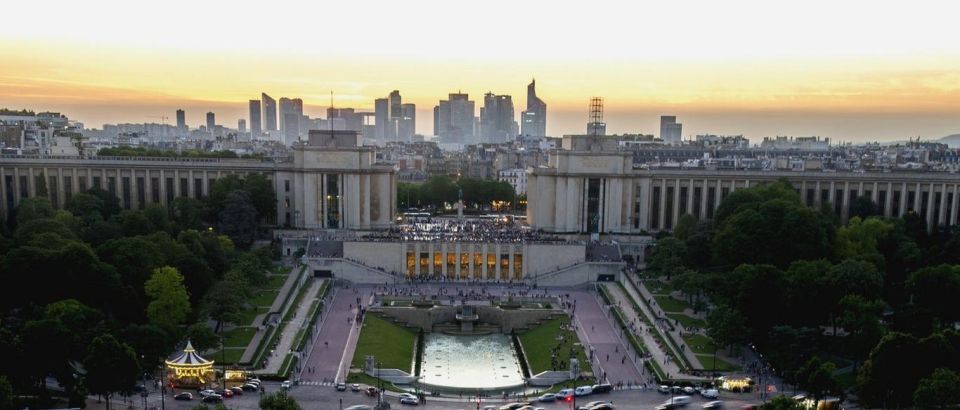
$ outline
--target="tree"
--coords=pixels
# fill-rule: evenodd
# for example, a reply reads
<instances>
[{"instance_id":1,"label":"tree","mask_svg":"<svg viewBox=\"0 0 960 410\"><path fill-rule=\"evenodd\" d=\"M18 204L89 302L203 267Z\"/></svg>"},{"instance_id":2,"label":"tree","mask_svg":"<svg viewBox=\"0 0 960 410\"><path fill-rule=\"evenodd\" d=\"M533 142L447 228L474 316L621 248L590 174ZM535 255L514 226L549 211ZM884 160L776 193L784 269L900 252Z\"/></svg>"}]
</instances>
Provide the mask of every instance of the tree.
<instances>
[{"instance_id":1,"label":"tree","mask_svg":"<svg viewBox=\"0 0 960 410\"><path fill-rule=\"evenodd\" d=\"M678 239L685 241L695 232L698 223L695 216L688 214L684 214L679 217L672 234Z\"/></svg>"},{"instance_id":2,"label":"tree","mask_svg":"<svg viewBox=\"0 0 960 410\"><path fill-rule=\"evenodd\" d=\"M835 248L836 255L841 258L855 258L870 261L876 264L878 268L882 269L884 260L878 249L878 242L885 236L890 234L894 228L893 223L876 217L868 218L864 220L859 217L854 217L849 220L847 225L838 229Z\"/></svg>"},{"instance_id":3,"label":"tree","mask_svg":"<svg viewBox=\"0 0 960 410\"><path fill-rule=\"evenodd\" d=\"M689 269L684 269L672 279L672 283L676 289L682 291L690 303L694 306L694 310L696 311L701 298L709 287L709 278L705 274Z\"/></svg>"},{"instance_id":4,"label":"tree","mask_svg":"<svg viewBox=\"0 0 960 410\"><path fill-rule=\"evenodd\" d=\"M244 191L236 190L228 194L224 202L223 209L219 214L219 221L218 228L220 232L229 237L240 248L247 249L252 244L256 234L257 225L257 212L251 201L249 194Z\"/></svg>"},{"instance_id":5,"label":"tree","mask_svg":"<svg viewBox=\"0 0 960 410\"><path fill-rule=\"evenodd\" d=\"M193 198L185 197L179 197L174 200L173 209L173 220L180 229L204 229L203 218L207 211L205 204L201 201Z\"/></svg>"},{"instance_id":6,"label":"tree","mask_svg":"<svg viewBox=\"0 0 960 410\"><path fill-rule=\"evenodd\" d=\"M135 384L140 370L137 363L137 357L133 350L127 345L119 342L110 334L104 334L92 340L87 356L83 363L86 372L85 383L91 393L102 395L106 402L106 409L110 410L110 398L117 392L126 393L130 391Z\"/></svg>"},{"instance_id":7,"label":"tree","mask_svg":"<svg viewBox=\"0 0 960 410\"><path fill-rule=\"evenodd\" d=\"M202 351L214 348L219 347L220 343L220 337L208 326L204 322L199 322L192 325L187 329L186 338L190 340L194 348L199 351Z\"/></svg>"},{"instance_id":8,"label":"tree","mask_svg":"<svg viewBox=\"0 0 960 410\"><path fill-rule=\"evenodd\" d=\"M206 297L206 311L212 319L217 321L216 329L221 329L223 322L227 322L236 323L239 319L239 313L244 307L244 294L243 283L238 283L233 280L226 280L226 279L215 284L208 293Z\"/></svg>"},{"instance_id":9,"label":"tree","mask_svg":"<svg viewBox=\"0 0 960 410\"><path fill-rule=\"evenodd\" d=\"M759 406L759 410L806 410L807 408L797 401L790 397L783 395L777 395L769 401L764 403Z\"/></svg>"},{"instance_id":10,"label":"tree","mask_svg":"<svg viewBox=\"0 0 960 410\"><path fill-rule=\"evenodd\" d=\"M174 268L165 266L154 270L151 277L145 284L145 294L151 301L147 307L147 316L152 324L156 324L165 329L173 329L185 320L190 311L189 295L183 283L183 276Z\"/></svg>"},{"instance_id":11,"label":"tree","mask_svg":"<svg viewBox=\"0 0 960 410\"><path fill-rule=\"evenodd\" d=\"M98 187L94 187L87 190L86 193L95 196L100 199L101 208L100 209L102 219L106 220L120 212L122 208L121 208L118 197Z\"/></svg>"},{"instance_id":12,"label":"tree","mask_svg":"<svg viewBox=\"0 0 960 410\"><path fill-rule=\"evenodd\" d=\"M54 212L49 199L43 196L39 196L35 197L22 199L16 210L17 225L20 226L29 221L41 219L50 218L54 216Z\"/></svg>"},{"instance_id":13,"label":"tree","mask_svg":"<svg viewBox=\"0 0 960 410\"><path fill-rule=\"evenodd\" d=\"M800 388L810 392L817 401L825 397L840 393L841 389L835 375L836 367L834 363L822 361L819 357L814 356L805 363L797 372L797 378Z\"/></svg>"},{"instance_id":14,"label":"tree","mask_svg":"<svg viewBox=\"0 0 960 410\"><path fill-rule=\"evenodd\" d=\"M657 241L651 252L649 260L649 267L663 274L667 275L668 279L673 275L681 272L685 262L686 254L686 247L685 243L674 237L668 237Z\"/></svg>"},{"instance_id":15,"label":"tree","mask_svg":"<svg viewBox=\"0 0 960 410\"><path fill-rule=\"evenodd\" d=\"M857 362L865 357L877 343L883 335L884 330L879 319L886 304L881 300L871 300L859 295L853 294L842 297L839 302L840 309L839 324L847 331L848 335L844 341Z\"/></svg>"},{"instance_id":16,"label":"tree","mask_svg":"<svg viewBox=\"0 0 960 410\"><path fill-rule=\"evenodd\" d=\"M9 381L6 376L0 375L0 410L14 410L14 392L12 387Z\"/></svg>"},{"instance_id":17,"label":"tree","mask_svg":"<svg viewBox=\"0 0 960 410\"><path fill-rule=\"evenodd\" d=\"M243 189L249 194L251 201L257 212L257 219L263 221L263 220L272 221L276 213L277 205L276 194L274 190L273 185L263 174L258 173L246 174L243 183Z\"/></svg>"},{"instance_id":18,"label":"tree","mask_svg":"<svg viewBox=\"0 0 960 410\"><path fill-rule=\"evenodd\" d=\"M153 270L164 265L165 261L163 253L157 248L156 244L141 236L134 236L110 240L96 248L97 253L101 260L114 266L120 268L121 276L123 283L139 291L144 289L144 285L151 275Z\"/></svg>"},{"instance_id":19,"label":"tree","mask_svg":"<svg viewBox=\"0 0 960 410\"><path fill-rule=\"evenodd\" d=\"M858 373L857 384L860 398L870 407L902 407L912 405L913 395L921 379L928 377L936 368L943 367L944 359L955 357L951 354L956 348L942 334L936 333L922 339L904 333L892 332L883 337L860 368Z\"/></svg>"},{"instance_id":20,"label":"tree","mask_svg":"<svg viewBox=\"0 0 960 410\"><path fill-rule=\"evenodd\" d=\"M261 410L301 410L301 406L297 403L295 399L291 397L284 391L280 391L263 396L258 403Z\"/></svg>"},{"instance_id":21,"label":"tree","mask_svg":"<svg viewBox=\"0 0 960 410\"><path fill-rule=\"evenodd\" d=\"M84 220L87 226L97 220L103 220L103 215L104 201L96 195L86 192L82 192L74 195L66 202L65 208L75 216L79 217Z\"/></svg>"},{"instance_id":22,"label":"tree","mask_svg":"<svg viewBox=\"0 0 960 410\"><path fill-rule=\"evenodd\" d=\"M725 306L721 306L713 310L707 317L707 334L714 342L719 347L724 347L729 349L731 353L736 345L747 342L749 333L744 316L735 310Z\"/></svg>"},{"instance_id":23,"label":"tree","mask_svg":"<svg viewBox=\"0 0 960 410\"><path fill-rule=\"evenodd\" d=\"M859 196L850 203L849 214L851 218L855 217L860 218L867 218L879 215L878 206L869 196Z\"/></svg>"},{"instance_id":24,"label":"tree","mask_svg":"<svg viewBox=\"0 0 960 410\"><path fill-rule=\"evenodd\" d=\"M960 300L957 296L960 292L960 267L948 265L941 265L934 267L928 267L914 272L910 277L907 283L907 288L911 293L917 306L927 309L940 319L944 325L951 323L960 319Z\"/></svg>"},{"instance_id":25,"label":"tree","mask_svg":"<svg viewBox=\"0 0 960 410\"><path fill-rule=\"evenodd\" d=\"M913 402L915 407L919 409L937 409L947 407L955 407L960 401L960 375L953 371L943 368L938 368L928 377L921 380L913 394Z\"/></svg>"}]
</instances>

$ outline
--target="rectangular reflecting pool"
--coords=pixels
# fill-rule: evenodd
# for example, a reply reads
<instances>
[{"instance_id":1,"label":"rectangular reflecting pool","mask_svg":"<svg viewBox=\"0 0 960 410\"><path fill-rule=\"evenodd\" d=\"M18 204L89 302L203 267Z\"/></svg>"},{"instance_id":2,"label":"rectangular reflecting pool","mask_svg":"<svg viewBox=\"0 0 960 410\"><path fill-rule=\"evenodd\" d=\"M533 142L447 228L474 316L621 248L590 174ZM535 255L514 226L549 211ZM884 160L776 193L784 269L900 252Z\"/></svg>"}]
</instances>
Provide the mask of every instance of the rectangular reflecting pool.
<instances>
[{"instance_id":1,"label":"rectangular reflecting pool","mask_svg":"<svg viewBox=\"0 0 960 410\"><path fill-rule=\"evenodd\" d=\"M518 358L509 336L501 334L494 334L474 336L450 335L433 333L425 336L421 367L421 384L452 389L483 389L512 388L524 385L524 381Z\"/></svg>"}]
</instances>

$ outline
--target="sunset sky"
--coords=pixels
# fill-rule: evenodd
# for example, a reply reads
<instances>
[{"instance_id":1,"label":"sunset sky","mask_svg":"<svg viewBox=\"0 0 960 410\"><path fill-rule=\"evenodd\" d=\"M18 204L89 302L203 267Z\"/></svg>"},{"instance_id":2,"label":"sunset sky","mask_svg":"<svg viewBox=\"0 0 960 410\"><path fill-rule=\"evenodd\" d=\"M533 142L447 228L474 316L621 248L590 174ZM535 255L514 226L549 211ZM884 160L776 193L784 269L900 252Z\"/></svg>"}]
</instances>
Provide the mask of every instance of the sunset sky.
<instances>
[{"instance_id":1,"label":"sunset sky","mask_svg":"<svg viewBox=\"0 0 960 410\"><path fill-rule=\"evenodd\" d=\"M903 139L913 137L937 138L960 131L960 3L947 1L697 1L621 2L597 0L586 2L499 0L465 1L106 1L91 0L36 3L21 1L5 4L0 33L0 107L60 111L97 129L104 123L161 121L150 116L173 116L174 110L184 108L190 126L200 125L207 110L216 112L218 123L235 128L237 119L246 117L246 101L266 92L274 97L303 97L308 115L319 116L335 93L334 105L372 110L373 100L398 88L405 101L418 105L417 132L432 135L432 107L448 93L463 90L479 101L485 91L512 95L518 115L525 105L525 85L535 76L540 97L548 103L548 134L584 133L589 97L604 96L609 133L640 132L658 134L659 114L677 114L685 137L699 133L742 133L755 140L771 135L817 135L851 141Z\"/></svg>"}]
</instances>

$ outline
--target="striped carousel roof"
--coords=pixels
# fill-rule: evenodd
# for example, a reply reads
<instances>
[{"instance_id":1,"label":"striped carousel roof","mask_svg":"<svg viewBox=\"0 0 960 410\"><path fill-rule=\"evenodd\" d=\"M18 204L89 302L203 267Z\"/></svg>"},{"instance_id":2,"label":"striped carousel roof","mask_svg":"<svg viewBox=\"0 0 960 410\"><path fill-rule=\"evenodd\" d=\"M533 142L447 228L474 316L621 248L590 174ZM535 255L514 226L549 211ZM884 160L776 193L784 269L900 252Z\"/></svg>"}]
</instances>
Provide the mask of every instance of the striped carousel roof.
<instances>
[{"instance_id":1,"label":"striped carousel roof","mask_svg":"<svg viewBox=\"0 0 960 410\"><path fill-rule=\"evenodd\" d=\"M205 359L197 354L190 341L188 339L186 346L180 355L170 360L165 361L169 365L192 366L212 365L213 362Z\"/></svg>"}]
</instances>

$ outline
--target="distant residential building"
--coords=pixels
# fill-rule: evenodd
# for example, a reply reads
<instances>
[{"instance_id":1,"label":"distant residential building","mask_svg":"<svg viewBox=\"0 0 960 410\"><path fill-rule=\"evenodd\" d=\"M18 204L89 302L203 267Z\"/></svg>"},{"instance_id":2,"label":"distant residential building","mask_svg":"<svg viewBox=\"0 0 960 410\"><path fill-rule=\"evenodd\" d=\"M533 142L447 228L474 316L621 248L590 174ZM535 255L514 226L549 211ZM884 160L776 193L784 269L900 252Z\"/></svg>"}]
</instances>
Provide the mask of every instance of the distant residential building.
<instances>
[{"instance_id":1,"label":"distant residential building","mask_svg":"<svg viewBox=\"0 0 960 410\"><path fill-rule=\"evenodd\" d=\"M498 176L498 181L503 181L508 183L513 187L516 194L521 195L526 194L527 184L527 175L525 169L516 168L511 169L507 169L499 171Z\"/></svg>"},{"instance_id":2,"label":"distant residential building","mask_svg":"<svg viewBox=\"0 0 960 410\"><path fill-rule=\"evenodd\" d=\"M682 124L676 122L676 116L661 116L660 127L660 137L666 144L680 144L682 137Z\"/></svg>"},{"instance_id":3,"label":"distant residential building","mask_svg":"<svg viewBox=\"0 0 960 410\"><path fill-rule=\"evenodd\" d=\"M521 134L537 137L546 137L546 105L541 99L537 97L535 87L535 79L527 87L527 109L521 113Z\"/></svg>"},{"instance_id":4,"label":"distant residential building","mask_svg":"<svg viewBox=\"0 0 960 410\"><path fill-rule=\"evenodd\" d=\"M206 125L208 132L212 133L215 127L216 127L215 114L212 112L207 112L206 115Z\"/></svg>"},{"instance_id":5,"label":"distant residential building","mask_svg":"<svg viewBox=\"0 0 960 410\"><path fill-rule=\"evenodd\" d=\"M177 128L181 130L186 130L185 112L183 109L179 109L177 110L176 111L176 124Z\"/></svg>"},{"instance_id":6,"label":"distant residential building","mask_svg":"<svg viewBox=\"0 0 960 410\"><path fill-rule=\"evenodd\" d=\"M803 150L828 150L830 147L830 138L821 139L815 136L811 137L796 137L778 136L774 138L765 137L761 143L759 148L772 149L779 149L788 150L792 149Z\"/></svg>"},{"instance_id":7,"label":"distant residential building","mask_svg":"<svg viewBox=\"0 0 960 410\"><path fill-rule=\"evenodd\" d=\"M480 136L482 142L490 142L495 143L508 141L514 139L517 133L517 125L514 119L514 109L511 96L507 95L496 95L492 93L487 93L484 97L484 105L480 111Z\"/></svg>"},{"instance_id":8,"label":"distant residential building","mask_svg":"<svg viewBox=\"0 0 960 410\"><path fill-rule=\"evenodd\" d=\"M743 135L724 135L702 134L695 137L695 144L706 147L717 147L728 148L745 149L749 148L749 139L743 137Z\"/></svg>"},{"instance_id":9,"label":"distant residential building","mask_svg":"<svg viewBox=\"0 0 960 410\"><path fill-rule=\"evenodd\" d=\"M469 95L465 93L450 93L447 100L441 100L434 110L434 134L438 136L442 142L468 142L474 139L475 103L474 101L469 100Z\"/></svg>"},{"instance_id":10,"label":"distant residential building","mask_svg":"<svg viewBox=\"0 0 960 410\"><path fill-rule=\"evenodd\" d=\"M265 93L262 92L261 99L263 110L263 118L265 127L265 131L277 131L277 107L276 100Z\"/></svg>"},{"instance_id":11,"label":"distant residential building","mask_svg":"<svg viewBox=\"0 0 960 410\"><path fill-rule=\"evenodd\" d=\"M260 100L249 100L249 109L250 129L252 138L259 138L261 135L262 126L261 119L261 104Z\"/></svg>"}]
</instances>

